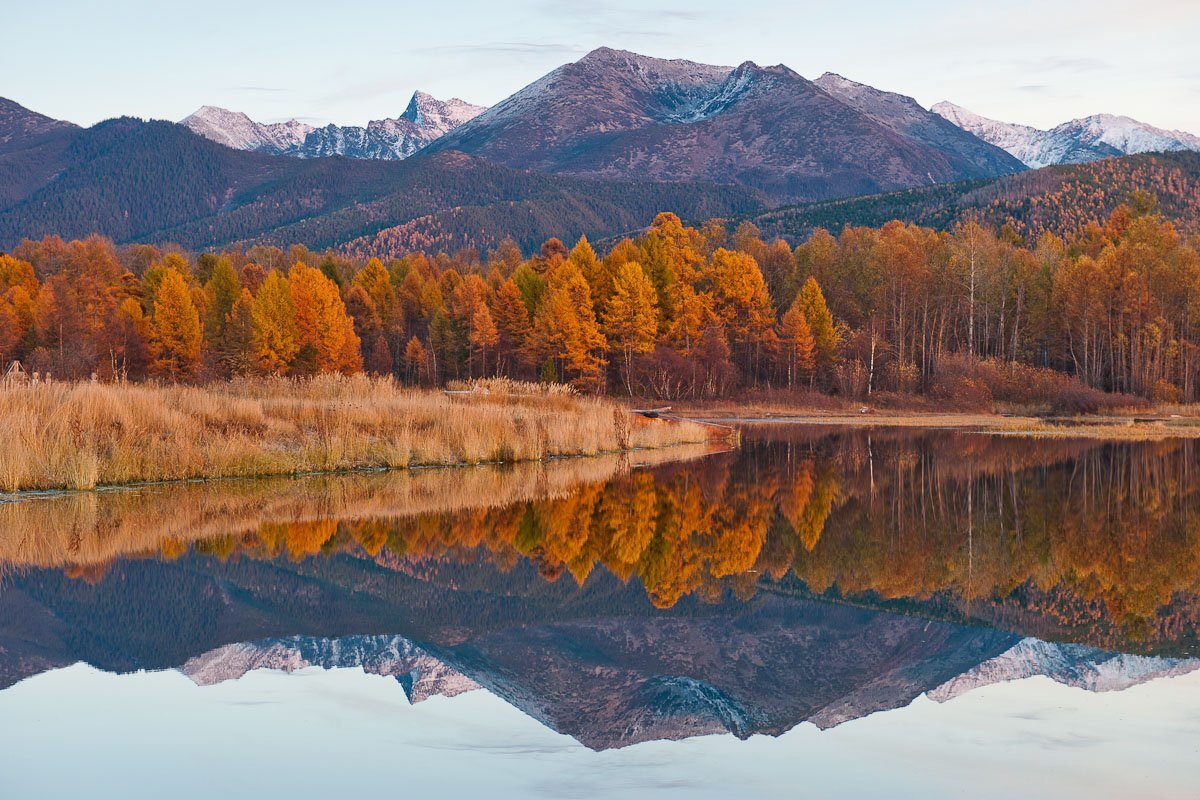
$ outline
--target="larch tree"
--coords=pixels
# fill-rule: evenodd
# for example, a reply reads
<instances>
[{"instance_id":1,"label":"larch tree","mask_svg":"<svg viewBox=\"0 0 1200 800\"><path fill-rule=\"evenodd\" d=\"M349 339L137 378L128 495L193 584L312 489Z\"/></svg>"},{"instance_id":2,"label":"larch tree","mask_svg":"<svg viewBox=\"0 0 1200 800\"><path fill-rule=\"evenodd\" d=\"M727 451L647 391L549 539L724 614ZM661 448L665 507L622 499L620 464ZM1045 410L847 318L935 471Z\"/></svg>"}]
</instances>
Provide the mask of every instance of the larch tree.
<instances>
[{"instance_id":1,"label":"larch tree","mask_svg":"<svg viewBox=\"0 0 1200 800\"><path fill-rule=\"evenodd\" d=\"M827 382L832 380L833 372L837 365L841 343L841 336L833 320L820 285L814 277L810 277L803 286L794 304L803 315L810 328L814 341L816 377Z\"/></svg>"},{"instance_id":2,"label":"larch tree","mask_svg":"<svg viewBox=\"0 0 1200 800\"><path fill-rule=\"evenodd\" d=\"M807 377L811 380L815 372L816 355L815 338L798 298L781 318L779 336L783 356L788 388L794 388L798 380Z\"/></svg>"},{"instance_id":3,"label":"larch tree","mask_svg":"<svg viewBox=\"0 0 1200 800\"><path fill-rule=\"evenodd\" d=\"M628 394L632 396L632 375L634 354L649 353L654 347L658 327L657 292L638 262L626 262L617 269L613 283L613 292L603 313L604 331L608 338L610 348L621 356L622 372Z\"/></svg>"},{"instance_id":4,"label":"larch tree","mask_svg":"<svg viewBox=\"0 0 1200 800\"><path fill-rule=\"evenodd\" d=\"M471 328L468 343L473 353L478 353L480 361L481 374L487 375L487 354L499 344L500 335L487 304L480 298L476 303L471 318Z\"/></svg>"},{"instance_id":5,"label":"larch tree","mask_svg":"<svg viewBox=\"0 0 1200 800\"><path fill-rule=\"evenodd\" d=\"M200 361L202 334L199 316L186 280L180 272L173 268L166 268L155 294L154 309L151 328L151 373L171 380L187 380L193 378Z\"/></svg>"},{"instance_id":6,"label":"larch tree","mask_svg":"<svg viewBox=\"0 0 1200 800\"><path fill-rule=\"evenodd\" d=\"M502 283L495 295L492 308L492 317L496 325L499 335L497 346L497 369L515 374L523 374L534 361L530 356L529 347L532 330L529 310L515 281L510 277Z\"/></svg>"},{"instance_id":7,"label":"larch tree","mask_svg":"<svg viewBox=\"0 0 1200 800\"><path fill-rule=\"evenodd\" d=\"M417 336L412 336L404 349L404 359L407 375L408 383L418 383L423 381L428 368L428 357L426 349Z\"/></svg>"},{"instance_id":8,"label":"larch tree","mask_svg":"<svg viewBox=\"0 0 1200 800\"><path fill-rule=\"evenodd\" d=\"M204 314L204 342L206 351L216 357L217 371L223 375L230 375L232 370L229 363L220 357L223 343L227 335L230 316L234 306L241 294L241 284L230 260L223 256L213 264L209 278L204 287L206 298Z\"/></svg>"},{"instance_id":9,"label":"larch tree","mask_svg":"<svg viewBox=\"0 0 1200 800\"><path fill-rule=\"evenodd\" d=\"M588 285L581 272L570 261L562 261L550 273L548 294L539 307L534 323L533 337L535 350L540 356L557 367L555 374L567 376L572 384L578 388L596 391L602 388L604 367L603 353L606 347L606 340L595 317Z\"/></svg>"},{"instance_id":10,"label":"larch tree","mask_svg":"<svg viewBox=\"0 0 1200 800\"><path fill-rule=\"evenodd\" d=\"M267 276L255 295L252 310L254 352L259 371L265 374L285 374L300 350L296 310L288 280L279 270L272 270Z\"/></svg>"},{"instance_id":11,"label":"larch tree","mask_svg":"<svg viewBox=\"0 0 1200 800\"><path fill-rule=\"evenodd\" d=\"M774 311L763 275L756 262L750 255L721 248L713 253L711 270L714 287L715 309L723 323L731 344L752 373L757 373L762 346L773 339Z\"/></svg>"},{"instance_id":12,"label":"larch tree","mask_svg":"<svg viewBox=\"0 0 1200 800\"><path fill-rule=\"evenodd\" d=\"M336 284L317 269L298 263L289 271L288 282L294 308L298 344L301 350L310 348L314 355L317 372L339 372L353 374L362 371L360 342Z\"/></svg>"}]
</instances>

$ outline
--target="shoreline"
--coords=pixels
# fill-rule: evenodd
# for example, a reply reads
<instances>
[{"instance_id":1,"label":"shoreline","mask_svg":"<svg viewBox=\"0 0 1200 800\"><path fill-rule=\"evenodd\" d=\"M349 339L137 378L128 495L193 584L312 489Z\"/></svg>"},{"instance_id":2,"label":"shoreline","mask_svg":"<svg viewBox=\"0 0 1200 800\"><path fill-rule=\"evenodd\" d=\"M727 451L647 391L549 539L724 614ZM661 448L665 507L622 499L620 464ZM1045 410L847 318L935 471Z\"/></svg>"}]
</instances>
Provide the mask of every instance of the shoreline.
<instances>
[{"instance_id":1,"label":"shoreline","mask_svg":"<svg viewBox=\"0 0 1200 800\"><path fill-rule=\"evenodd\" d=\"M478 468L491 469L524 469L580 461L615 459L629 459L636 454L645 458L628 464L630 469L692 459L727 451L731 448L723 439L713 438L706 442L682 441L655 447L640 447L591 453L557 454L536 459L442 463L421 463L404 466L367 466L285 473L198 476L103 484L87 489L67 488L29 489L12 492L0 491L0 507L23 502L64 498L108 495L174 486L216 486L220 484L247 483L274 481L300 481L317 478L363 477L399 474L416 475Z\"/></svg>"},{"instance_id":2,"label":"shoreline","mask_svg":"<svg viewBox=\"0 0 1200 800\"><path fill-rule=\"evenodd\" d=\"M908 428L946 429L997 435L1020 436L1032 438L1083 438L1116 441L1148 441L1177 438L1200 438L1200 417L1188 415L1163 416L1159 419L1150 414L1115 414L1069 417L1055 417L999 412L956 412L872 410L867 413L805 408L740 413L726 407L706 408L684 406L671 410L674 417L732 425L788 424L845 428L899 427Z\"/></svg>"}]
</instances>

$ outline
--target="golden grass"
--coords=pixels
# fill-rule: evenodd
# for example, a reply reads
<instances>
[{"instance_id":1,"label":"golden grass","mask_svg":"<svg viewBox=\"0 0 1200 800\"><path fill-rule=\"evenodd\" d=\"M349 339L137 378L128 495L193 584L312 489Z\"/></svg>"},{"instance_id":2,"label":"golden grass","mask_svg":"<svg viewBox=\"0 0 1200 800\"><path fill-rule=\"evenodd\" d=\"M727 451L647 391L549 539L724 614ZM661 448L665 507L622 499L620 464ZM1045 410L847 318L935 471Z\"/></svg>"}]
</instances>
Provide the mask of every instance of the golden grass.
<instances>
[{"instance_id":1,"label":"golden grass","mask_svg":"<svg viewBox=\"0 0 1200 800\"><path fill-rule=\"evenodd\" d=\"M101 491L27 495L18 501L0 502L0 575L8 568L96 567L120 557L185 551L189 544L221 536L235 536L257 532L264 526L380 518L397 518L502 507L517 503L562 497L584 485L603 483L638 466L699 457L715 451L712 444L693 444L676 448L506 465L410 470L254 480L224 480L148 485Z\"/></svg>"},{"instance_id":2,"label":"golden grass","mask_svg":"<svg viewBox=\"0 0 1200 800\"><path fill-rule=\"evenodd\" d=\"M713 433L702 426L642 419L606 399L576 396L565 389L504 381L481 381L469 395L405 389L389 378L322 376L304 381L273 379L219 383L199 387L84 383L19 384L0 389L0 492L58 488L84 490L99 486L197 478L285 475L377 468L529 461L707 441Z\"/></svg>"}]
</instances>

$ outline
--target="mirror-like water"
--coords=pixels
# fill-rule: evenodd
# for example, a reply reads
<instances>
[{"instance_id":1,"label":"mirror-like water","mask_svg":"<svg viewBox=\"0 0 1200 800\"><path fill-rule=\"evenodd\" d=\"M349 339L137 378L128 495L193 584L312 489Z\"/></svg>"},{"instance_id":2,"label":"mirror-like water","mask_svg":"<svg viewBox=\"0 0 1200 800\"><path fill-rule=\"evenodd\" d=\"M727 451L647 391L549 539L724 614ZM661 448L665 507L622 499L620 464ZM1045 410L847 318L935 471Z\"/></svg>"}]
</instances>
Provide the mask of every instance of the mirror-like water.
<instances>
[{"instance_id":1,"label":"mirror-like water","mask_svg":"<svg viewBox=\"0 0 1200 800\"><path fill-rule=\"evenodd\" d=\"M1057 792L1096 796L1124 786L1153 785L1160 796L1186 796L1200 742L1200 659L1200 455L1196 441L1120 444L991 436L947 431L833 431L783 425L748 429L741 448L642 465L615 458L516 467L188 484L38 498L0 504L0 688L0 779L27 796L75 796L69 782L48 786L33 776L71 746L86 765L157 751L165 735L195 752L230 753L231 742L273 742L263 752L326 752L331 764L381 756L382 741L425 770L458 761L441 776L442 793L467 796L475 786L510 795L795 796L798 769L849 794L954 795L964 758L986 772L999 797L1018 759L1057 772ZM179 770L145 776L127 796L206 796L202 788L241 786L247 796L327 796L334 786L395 788L376 772L297 782L277 775L278 759L225 758L224 783L196 783L178 750ZM1111 754L1151 746L1136 767ZM861 763L875 763L878 783L860 785ZM107 745L87 746L97 725Z\"/></svg>"}]
</instances>

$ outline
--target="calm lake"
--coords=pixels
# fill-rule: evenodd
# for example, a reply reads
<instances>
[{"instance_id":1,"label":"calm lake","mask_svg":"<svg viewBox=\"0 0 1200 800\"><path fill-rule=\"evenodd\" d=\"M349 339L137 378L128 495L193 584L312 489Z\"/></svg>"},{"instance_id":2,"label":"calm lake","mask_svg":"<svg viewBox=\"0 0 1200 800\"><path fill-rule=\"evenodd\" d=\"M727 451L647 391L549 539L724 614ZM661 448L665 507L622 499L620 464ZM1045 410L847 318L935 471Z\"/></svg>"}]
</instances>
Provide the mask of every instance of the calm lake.
<instances>
[{"instance_id":1,"label":"calm lake","mask_svg":"<svg viewBox=\"0 0 1200 800\"><path fill-rule=\"evenodd\" d=\"M840 430L782 424L747 427L736 451L693 450L515 466L165 485L0 502L0 798L402 797L424 792L441 797L1198 797L1200 781L1200 441L1111 444L1092 440L1041 440L940 430Z\"/></svg>"}]
</instances>

